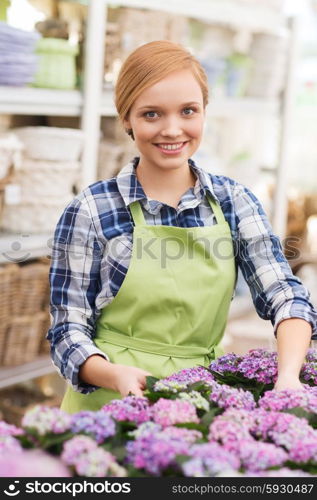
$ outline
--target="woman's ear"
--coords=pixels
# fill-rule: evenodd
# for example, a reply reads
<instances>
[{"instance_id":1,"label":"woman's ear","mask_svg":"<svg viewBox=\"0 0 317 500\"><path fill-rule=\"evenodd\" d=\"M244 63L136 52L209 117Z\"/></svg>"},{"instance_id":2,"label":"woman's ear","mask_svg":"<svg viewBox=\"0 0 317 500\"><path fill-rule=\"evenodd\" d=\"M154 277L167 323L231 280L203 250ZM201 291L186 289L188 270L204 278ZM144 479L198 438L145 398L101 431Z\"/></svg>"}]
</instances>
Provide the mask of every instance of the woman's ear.
<instances>
[{"instance_id":1,"label":"woman's ear","mask_svg":"<svg viewBox=\"0 0 317 500\"><path fill-rule=\"evenodd\" d=\"M124 128L126 129L130 129L131 127L130 121L128 117L126 117L125 119L124 117L123 124Z\"/></svg>"}]
</instances>

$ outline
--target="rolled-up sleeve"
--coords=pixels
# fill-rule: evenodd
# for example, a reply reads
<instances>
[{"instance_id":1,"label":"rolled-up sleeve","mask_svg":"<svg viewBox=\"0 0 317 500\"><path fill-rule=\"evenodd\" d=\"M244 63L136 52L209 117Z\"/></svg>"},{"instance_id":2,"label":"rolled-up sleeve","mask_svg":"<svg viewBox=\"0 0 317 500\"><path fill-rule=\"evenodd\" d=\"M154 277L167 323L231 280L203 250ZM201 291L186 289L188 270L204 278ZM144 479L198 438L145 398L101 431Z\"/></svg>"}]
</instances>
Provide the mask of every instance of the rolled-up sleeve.
<instances>
[{"instance_id":1,"label":"rolled-up sleeve","mask_svg":"<svg viewBox=\"0 0 317 500\"><path fill-rule=\"evenodd\" d=\"M292 318L302 318L312 325L312 339L317 339L317 313L310 300L310 294L299 278L293 274L288 262L283 252L280 240L274 233L266 215L260 203L253 193L243 185L235 183L233 201L236 220L235 249L237 262L250 289L254 305L260 317L271 321L276 335L278 325L282 320Z\"/></svg>"},{"instance_id":2,"label":"rolled-up sleeve","mask_svg":"<svg viewBox=\"0 0 317 500\"><path fill-rule=\"evenodd\" d=\"M50 269L50 302L51 324L46 338L50 341L52 360L56 368L76 392L89 393L97 389L98 387L80 381L78 376L80 367L88 357L94 354L98 354L109 360L108 356L96 347L94 342L96 314L95 300L101 286L100 279L100 266L103 249L103 245L97 238L95 229L88 205L85 201L75 198L65 209L56 227L52 248L52 257Z\"/></svg>"}]
</instances>

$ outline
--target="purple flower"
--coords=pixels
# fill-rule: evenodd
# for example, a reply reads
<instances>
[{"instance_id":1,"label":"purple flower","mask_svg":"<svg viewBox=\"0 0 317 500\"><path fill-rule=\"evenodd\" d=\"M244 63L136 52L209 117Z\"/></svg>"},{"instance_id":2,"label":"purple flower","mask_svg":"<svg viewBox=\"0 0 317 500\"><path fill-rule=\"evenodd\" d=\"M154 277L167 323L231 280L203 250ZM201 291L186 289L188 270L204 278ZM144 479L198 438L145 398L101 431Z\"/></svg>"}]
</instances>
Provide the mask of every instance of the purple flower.
<instances>
[{"instance_id":1,"label":"purple flower","mask_svg":"<svg viewBox=\"0 0 317 500\"><path fill-rule=\"evenodd\" d=\"M120 467L117 463L113 455L97 445L97 443L91 438L87 436L75 436L75 437L67 441L63 444L63 451L61 455L62 460L67 466L72 466L77 474L81 476L92 477L117 476L125 476L126 472L124 468Z\"/></svg>"},{"instance_id":2,"label":"purple flower","mask_svg":"<svg viewBox=\"0 0 317 500\"><path fill-rule=\"evenodd\" d=\"M243 409L227 409L223 414L216 417L210 425L209 428L208 441L216 441L224 445L225 448L232 451L236 451L239 447L240 441L247 440L254 441L254 438L250 435L250 430L254 424L254 419L253 417L254 411L250 411Z\"/></svg>"},{"instance_id":3,"label":"purple flower","mask_svg":"<svg viewBox=\"0 0 317 500\"><path fill-rule=\"evenodd\" d=\"M242 376L247 379L254 380L260 383L270 384L275 383L277 376L277 353L274 351L269 351L262 349L256 349L250 350L243 356L236 356L235 354L231 353L221 357L211 363L209 367L211 370L216 371L222 374L228 374L233 373Z\"/></svg>"},{"instance_id":4,"label":"purple flower","mask_svg":"<svg viewBox=\"0 0 317 500\"><path fill-rule=\"evenodd\" d=\"M61 458L65 464L70 465L74 465L77 461L80 456L89 452L97 448L97 444L92 438L83 435L79 435L74 437L71 439L63 443L63 450L61 456Z\"/></svg>"},{"instance_id":5,"label":"purple flower","mask_svg":"<svg viewBox=\"0 0 317 500\"><path fill-rule=\"evenodd\" d=\"M71 477L71 474L68 468L63 464L61 460L41 450L31 449L33 450L23 450L16 453L11 453L0 458L0 477Z\"/></svg>"},{"instance_id":6,"label":"purple flower","mask_svg":"<svg viewBox=\"0 0 317 500\"><path fill-rule=\"evenodd\" d=\"M306 462L312 460L317 461L317 431L310 426L305 418L299 418L293 415L286 413L282 413L258 409L253 412L255 417L254 424L250 431L252 435L263 440L270 441L286 449L289 453L289 457L295 462Z\"/></svg>"},{"instance_id":7,"label":"purple flower","mask_svg":"<svg viewBox=\"0 0 317 500\"><path fill-rule=\"evenodd\" d=\"M282 465L288 458L288 454L282 449L271 443L266 443L248 440L239 441L239 446L237 449L241 464L244 468L251 471L268 469L269 468Z\"/></svg>"},{"instance_id":8,"label":"purple flower","mask_svg":"<svg viewBox=\"0 0 317 500\"><path fill-rule=\"evenodd\" d=\"M179 439L184 441L189 444L193 444L197 439L201 439L202 435L201 431L184 428L182 428L171 426L162 429L162 433L163 431L165 436L171 439Z\"/></svg>"},{"instance_id":9,"label":"purple flower","mask_svg":"<svg viewBox=\"0 0 317 500\"><path fill-rule=\"evenodd\" d=\"M0 439L0 455L3 456L7 457L9 455L7 454L23 452L22 451L22 447L20 443L17 439L10 435L6 435L8 436L1 436Z\"/></svg>"},{"instance_id":10,"label":"purple flower","mask_svg":"<svg viewBox=\"0 0 317 500\"><path fill-rule=\"evenodd\" d=\"M156 434L160 433L164 430L164 436L169 437L172 439L181 439L185 441L189 444L193 443L197 440L202 438L202 433L197 430L193 430L185 428L182 428L171 426L163 428L160 424L150 421L142 424L136 429L128 432L129 437L139 438Z\"/></svg>"},{"instance_id":11,"label":"purple flower","mask_svg":"<svg viewBox=\"0 0 317 500\"><path fill-rule=\"evenodd\" d=\"M217 416L211 424L209 428L208 440L211 442L216 441L224 446L227 450L232 451L236 451L240 446L239 442L248 440L253 441L253 439L249 432L247 427L240 423L230 419L222 418L222 416Z\"/></svg>"},{"instance_id":12,"label":"purple flower","mask_svg":"<svg viewBox=\"0 0 317 500\"><path fill-rule=\"evenodd\" d=\"M165 378L161 379L154 384L153 390L156 392L169 392L176 393L184 390L190 385L196 382L200 382L204 381L208 387L213 380L214 382L214 378L208 370L200 366L196 366L192 368L187 368L173 374Z\"/></svg>"},{"instance_id":13,"label":"purple flower","mask_svg":"<svg viewBox=\"0 0 317 500\"><path fill-rule=\"evenodd\" d=\"M317 393L315 388L308 388L305 390L286 390L278 391L274 390L266 392L263 397L259 400L258 405L261 408L265 410L281 411L298 407L302 408L309 412L317 413Z\"/></svg>"},{"instance_id":14,"label":"purple flower","mask_svg":"<svg viewBox=\"0 0 317 500\"><path fill-rule=\"evenodd\" d=\"M16 425L9 424L4 421L0 421L0 435L1 437L8 436L15 436L22 435L24 434L24 430L15 426Z\"/></svg>"},{"instance_id":15,"label":"purple flower","mask_svg":"<svg viewBox=\"0 0 317 500\"><path fill-rule=\"evenodd\" d=\"M39 435L44 435L48 433L59 434L63 433L70 429L72 418L72 416L58 408L53 408L47 407L43 405L36 405L27 411L22 420L22 427L26 428L35 429Z\"/></svg>"},{"instance_id":16,"label":"purple flower","mask_svg":"<svg viewBox=\"0 0 317 500\"><path fill-rule=\"evenodd\" d=\"M192 404L198 409L205 410L203 411L208 411L210 407L209 408L209 403L207 400L200 392L192 390L193 391L187 392L179 392L177 396L179 399L188 401Z\"/></svg>"},{"instance_id":17,"label":"purple flower","mask_svg":"<svg viewBox=\"0 0 317 500\"><path fill-rule=\"evenodd\" d=\"M75 470L79 476L92 477L100 477L113 476L117 477L122 476L126 476L127 472L124 468L118 465L113 455L100 447L97 448L86 453L81 455L78 459L75 464Z\"/></svg>"},{"instance_id":18,"label":"purple flower","mask_svg":"<svg viewBox=\"0 0 317 500\"><path fill-rule=\"evenodd\" d=\"M152 435L147 434L138 438L133 441L128 441L126 445L127 457L127 462L131 464L137 469L142 469L151 474L157 476L161 474L167 467L176 466L175 457L179 454L188 454L189 444L185 439L174 438L163 431Z\"/></svg>"},{"instance_id":19,"label":"purple flower","mask_svg":"<svg viewBox=\"0 0 317 500\"><path fill-rule=\"evenodd\" d=\"M114 419L120 421L130 421L135 423L140 424L147 421L151 419L151 410L147 398L143 397L127 396L122 399L116 399L112 400L109 404L106 405L99 411L108 413Z\"/></svg>"},{"instance_id":20,"label":"purple flower","mask_svg":"<svg viewBox=\"0 0 317 500\"><path fill-rule=\"evenodd\" d=\"M317 362L317 349L313 348L309 348L306 355L306 358L308 362Z\"/></svg>"},{"instance_id":21,"label":"purple flower","mask_svg":"<svg viewBox=\"0 0 317 500\"><path fill-rule=\"evenodd\" d=\"M315 434L314 438L308 437L303 439L299 439L293 442L292 447L289 448L289 459L297 463L306 463L310 461L317 462L317 435Z\"/></svg>"},{"instance_id":22,"label":"purple flower","mask_svg":"<svg viewBox=\"0 0 317 500\"><path fill-rule=\"evenodd\" d=\"M214 383L213 386L212 391L209 397L211 401L215 403L220 407L225 409L232 408L244 409L249 410L253 410L256 406L254 398L251 392L238 388L238 389L231 387L227 385L223 385Z\"/></svg>"},{"instance_id":23,"label":"purple flower","mask_svg":"<svg viewBox=\"0 0 317 500\"><path fill-rule=\"evenodd\" d=\"M152 419L163 426L170 426L179 423L186 423L188 422L199 423L199 419L197 415L195 406L188 401L182 400L168 400L161 397L152 407Z\"/></svg>"},{"instance_id":24,"label":"purple flower","mask_svg":"<svg viewBox=\"0 0 317 500\"><path fill-rule=\"evenodd\" d=\"M225 355L218 358L210 364L209 368L212 370L222 373L227 373L225 372L233 373L237 372L237 370L239 363L243 358L233 353L229 353Z\"/></svg>"},{"instance_id":25,"label":"purple flower","mask_svg":"<svg viewBox=\"0 0 317 500\"><path fill-rule=\"evenodd\" d=\"M238 458L223 447L217 443L213 442L211 443L206 443L193 445L189 450L189 454L192 458L182 464L182 470L185 476L194 477L211 477L225 470L229 471L234 470L238 470L240 466L240 462Z\"/></svg>"},{"instance_id":26,"label":"purple flower","mask_svg":"<svg viewBox=\"0 0 317 500\"><path fill-rule=\"evenodd\" d=\"M71 430L74 434L84 432L86 433L94 435L93 436L99 444L109 437L113 436L116 432L116 428L115 423L109 414L108 414L102 410L96 412L90 411L82 411L72 416Z\"/></svg>"},{"instance_id":27,"label":"purple flower","mask_svg":"<svg viewBox=\"0 0 317 500\"><path fill-rule=\"evenodd\" d=\"M312 361L303 364L300 375L302 379L303 379L307 382L310 382L316 385L317 385L317 365L316 361Z\"/></svg>"}]
</instances>

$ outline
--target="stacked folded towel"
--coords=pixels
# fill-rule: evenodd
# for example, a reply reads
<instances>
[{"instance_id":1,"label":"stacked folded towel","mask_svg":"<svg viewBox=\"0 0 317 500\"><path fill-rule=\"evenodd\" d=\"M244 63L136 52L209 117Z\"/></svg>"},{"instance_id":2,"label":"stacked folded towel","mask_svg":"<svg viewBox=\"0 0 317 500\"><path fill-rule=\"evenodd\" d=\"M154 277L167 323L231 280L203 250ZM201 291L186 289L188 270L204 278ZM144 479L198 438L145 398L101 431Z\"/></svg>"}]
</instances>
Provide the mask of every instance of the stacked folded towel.
<instances>
[{"instance_id":1,"label":"stacked folded towel","mask_svg":"<svg viewBox=\"0 0 317 500\"><path fill-rule=\"evenodd\" d=\"M12 27L3 22L0 22L0 85L6 85L23 86L33 82L37 68L38 58L35 52L36 46L41 34L35 32L31 32Z\"/></svg>"}]
</instances>

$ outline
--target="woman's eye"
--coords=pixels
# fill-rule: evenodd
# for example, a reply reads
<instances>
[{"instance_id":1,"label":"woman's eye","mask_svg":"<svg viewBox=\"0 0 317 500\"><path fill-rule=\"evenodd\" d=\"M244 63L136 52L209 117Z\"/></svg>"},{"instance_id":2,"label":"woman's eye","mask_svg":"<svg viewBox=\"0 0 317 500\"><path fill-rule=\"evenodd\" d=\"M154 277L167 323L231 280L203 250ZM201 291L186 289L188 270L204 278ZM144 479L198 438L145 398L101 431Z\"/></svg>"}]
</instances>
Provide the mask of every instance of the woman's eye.
<instances>
[{"instance_id":1,"label":"woman's eye","mask_svg":"<svg viewBox=\"0 0 317 500\"><path fill-rule=\"evenodd\" d=\"M146 118L155 118L155 116L157 113L153 111L148 111L150 112L145 112L144 115Z\"/></svg>"},{"instance_id":2,"label":"woman's eye","mask_svg":"<svg viewBox=\"0 0 317 500\"><path fill-rule=\"evenodd\" d=\"M184 111L186 115L190 115L194 113L196 111L192 108L184 108L183 112Z\"/></svg>"}]
</instances>

